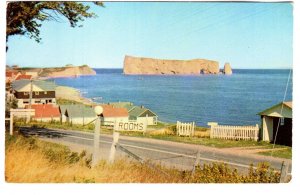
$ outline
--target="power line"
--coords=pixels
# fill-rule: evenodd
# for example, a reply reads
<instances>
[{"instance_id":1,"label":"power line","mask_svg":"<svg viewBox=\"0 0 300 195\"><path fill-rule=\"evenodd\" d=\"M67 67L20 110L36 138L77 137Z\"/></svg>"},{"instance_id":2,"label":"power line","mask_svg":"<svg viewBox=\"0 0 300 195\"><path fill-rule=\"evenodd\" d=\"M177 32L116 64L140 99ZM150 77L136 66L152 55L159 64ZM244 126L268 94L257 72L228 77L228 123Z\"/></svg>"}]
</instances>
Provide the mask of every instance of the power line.
<instances>
[{"instance_id":1,"label":"power line","mask_svg":"<svg viewBox=\"0 0 300 195\"><path fill-rule=\"evenodd\" d=\"M289 82L292 69L292 67L289 72L289 74L286 86L284 95L281 107L280 114L281 115L282 115L283 105L284 103L283 102L285 101L288 87ZM278 122L275 136L272 150L271 155L272 158L273 154L273 153L275 146L276 141L278 132L280 121L279 119Z\"/></svg>"}]
</instances>

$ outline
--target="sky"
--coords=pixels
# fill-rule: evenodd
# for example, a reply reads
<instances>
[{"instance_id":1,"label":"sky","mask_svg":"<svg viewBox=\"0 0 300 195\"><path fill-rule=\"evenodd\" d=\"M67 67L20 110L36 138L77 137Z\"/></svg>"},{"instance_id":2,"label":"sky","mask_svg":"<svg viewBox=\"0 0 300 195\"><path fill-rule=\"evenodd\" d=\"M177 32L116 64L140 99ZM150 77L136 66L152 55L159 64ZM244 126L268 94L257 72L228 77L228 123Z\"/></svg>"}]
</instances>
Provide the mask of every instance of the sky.
<instances>
[{"instance_id":1,"label":"sky","mask_svg":"<svg viewBox=\"0 0 300 195\"><path fill-rule=\"evenodd\" d=\"M84 26L80 28L71 28L66 19L59 23L53 21L43 22L40 29L42 41L38 43L26 36L10 36L8 42L8 50L6 54L6 64L11 65L17 64L23 67L52 67L63 66L67 64L79 65L86 64L94 68L122 68L125 55L166 59L178 59L185 60L197 58L215 60L219 62L220 68L224 66L225 62L229 62L233 68L260 68L264 69L277 68L291 68L293 64L293 5L289 3L223 3L211 2L207 3L201 2L104 2L105 8L98 7L90 4L91 10L99 17L87 19L80 23Z\"/></svg>"}]
</instances>

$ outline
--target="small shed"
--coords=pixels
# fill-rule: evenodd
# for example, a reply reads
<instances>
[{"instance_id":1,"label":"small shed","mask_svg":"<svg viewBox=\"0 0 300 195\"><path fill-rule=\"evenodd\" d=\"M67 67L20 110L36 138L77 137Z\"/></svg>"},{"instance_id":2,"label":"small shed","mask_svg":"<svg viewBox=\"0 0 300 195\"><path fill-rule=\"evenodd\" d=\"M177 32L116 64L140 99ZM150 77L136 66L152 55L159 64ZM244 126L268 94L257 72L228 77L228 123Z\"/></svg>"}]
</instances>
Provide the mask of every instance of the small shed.
<instances>
[{"instance_id":1,"label":"small shed","mask_svg":"<svg viewBox=\"0 0 300 195\"><path fill-rule=\"evenodd\" d=\"M64 122L75 124L79 124L84 125L89 123L96 119L96 114L93 108L91 107L79 104L74 104L76 105L61 105L59 106L61 117L61 121Z\"/></svg>"},{"instance_id":2,"label":"small shed","mask_svg":"<svg viewBox=\"0 0 300 195\"><path fill-rule=\"evenodd\" d=\"M292 146L292 101L288 101L290 102L282 102L271 107L257 114L261 116L261 126L260 139L264 141L274 142L275 140L276 144L284 145L291 146ZM276 140L275 139L277 128L278 130Z\"/></svg>"},{"instance_id":3,"label":"small shed","mask_svg":"<svg viewBox=\"0 0 300 195\"><path fill-rule=\"evenodd\" d=\"M104 125L115 125L113 124L117 121L128 122L128 119L129 117L127 109L120 107L115 107L111 105L102 105L103 111L103 113L101 115L102 120Z\"/></svg>"},{"instance_id":4,"label":"small shed","mask_svg":"<svg viewBox=\"0 0 300 195\"><path fill-rule=\"evenodd\" d=\"M130 106L127 108L129 115L129 120L133 120L139 122L144 122L148 125L157 125L158 116L153 112L149 109L146 108L142 106Z\"/></svg>"}]
</instances>

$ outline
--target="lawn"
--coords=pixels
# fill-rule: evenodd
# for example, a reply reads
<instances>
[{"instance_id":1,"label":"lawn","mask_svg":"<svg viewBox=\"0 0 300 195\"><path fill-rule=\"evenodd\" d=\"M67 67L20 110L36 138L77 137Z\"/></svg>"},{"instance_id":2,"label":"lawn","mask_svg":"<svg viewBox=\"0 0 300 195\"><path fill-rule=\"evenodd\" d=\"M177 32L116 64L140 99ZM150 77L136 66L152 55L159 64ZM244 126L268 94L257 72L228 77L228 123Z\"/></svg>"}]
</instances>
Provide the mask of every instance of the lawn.
<instances>
[{"instance_id":1,"label":"lawn","mask_svg":"<svg viewBox=\"0 0 300 195\"><path fill-rule=\"evenodd\" d=\"M292 148L290 147L284 147L283 149L279 150L274 150L272 155L272 152L272 151L261 152L257 153L263 155L267 156L271 156L271 155L274 157L284 158L288 159L292 159Z\"/></svg>"},{"instance_id":2,"label":"lawn","mask_svg":"<svg viewBox=\"0 0 300 195\"><path fill-rule=\"evenodd\" d=\"M88 132L93 132L94 130L94 125L93 123L84 125L65 123L62 124L62 123L55 121L48 122L32 121L31 122L27 124L22 120L19 120L15 122L15 126L19 127L23 126L22 127L43 128L50 128L57 129L70 130L74 130Z\"/></svg>"}]
</instances>

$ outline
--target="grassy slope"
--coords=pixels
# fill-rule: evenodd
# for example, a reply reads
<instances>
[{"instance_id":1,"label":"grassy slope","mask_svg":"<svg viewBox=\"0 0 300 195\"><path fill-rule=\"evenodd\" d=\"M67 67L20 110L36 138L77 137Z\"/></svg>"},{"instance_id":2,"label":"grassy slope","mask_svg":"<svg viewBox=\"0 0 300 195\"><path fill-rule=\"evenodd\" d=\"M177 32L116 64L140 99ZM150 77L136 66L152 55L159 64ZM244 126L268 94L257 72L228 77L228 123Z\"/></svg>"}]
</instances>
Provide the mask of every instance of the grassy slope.
<instances>
[{"instance_id":1,"label":"grassy slope","mask_svg":"<svg viewBox=\"0 0 300 195\"><path fill-rule=\"evenodd\" d=\"M235 170L230 170L225 164L218 164L206 165L197 168L195 174L192 176L190 171L180 171L173 169L168 169L158 166L153 169L139 163L133 162L126 160L120 160L112 164L108 164L104 161L100 161L96 167L90 168L90 158L83 152L79 154L72 152L67 148L61 145L46 142L31 138L25 138L21 136L12 136L6 135L5 165L5 178L7 182L47 183L51 182L68 183L119 183L235 183L246 182L250 183L259 182L279 182L279 174L273 172L267 164L260 164L258 170L250 169L248 175L243 176L238 174ZM160 170L164 170L168 175L162 174Z\"/></svg>"}]
</instances>

